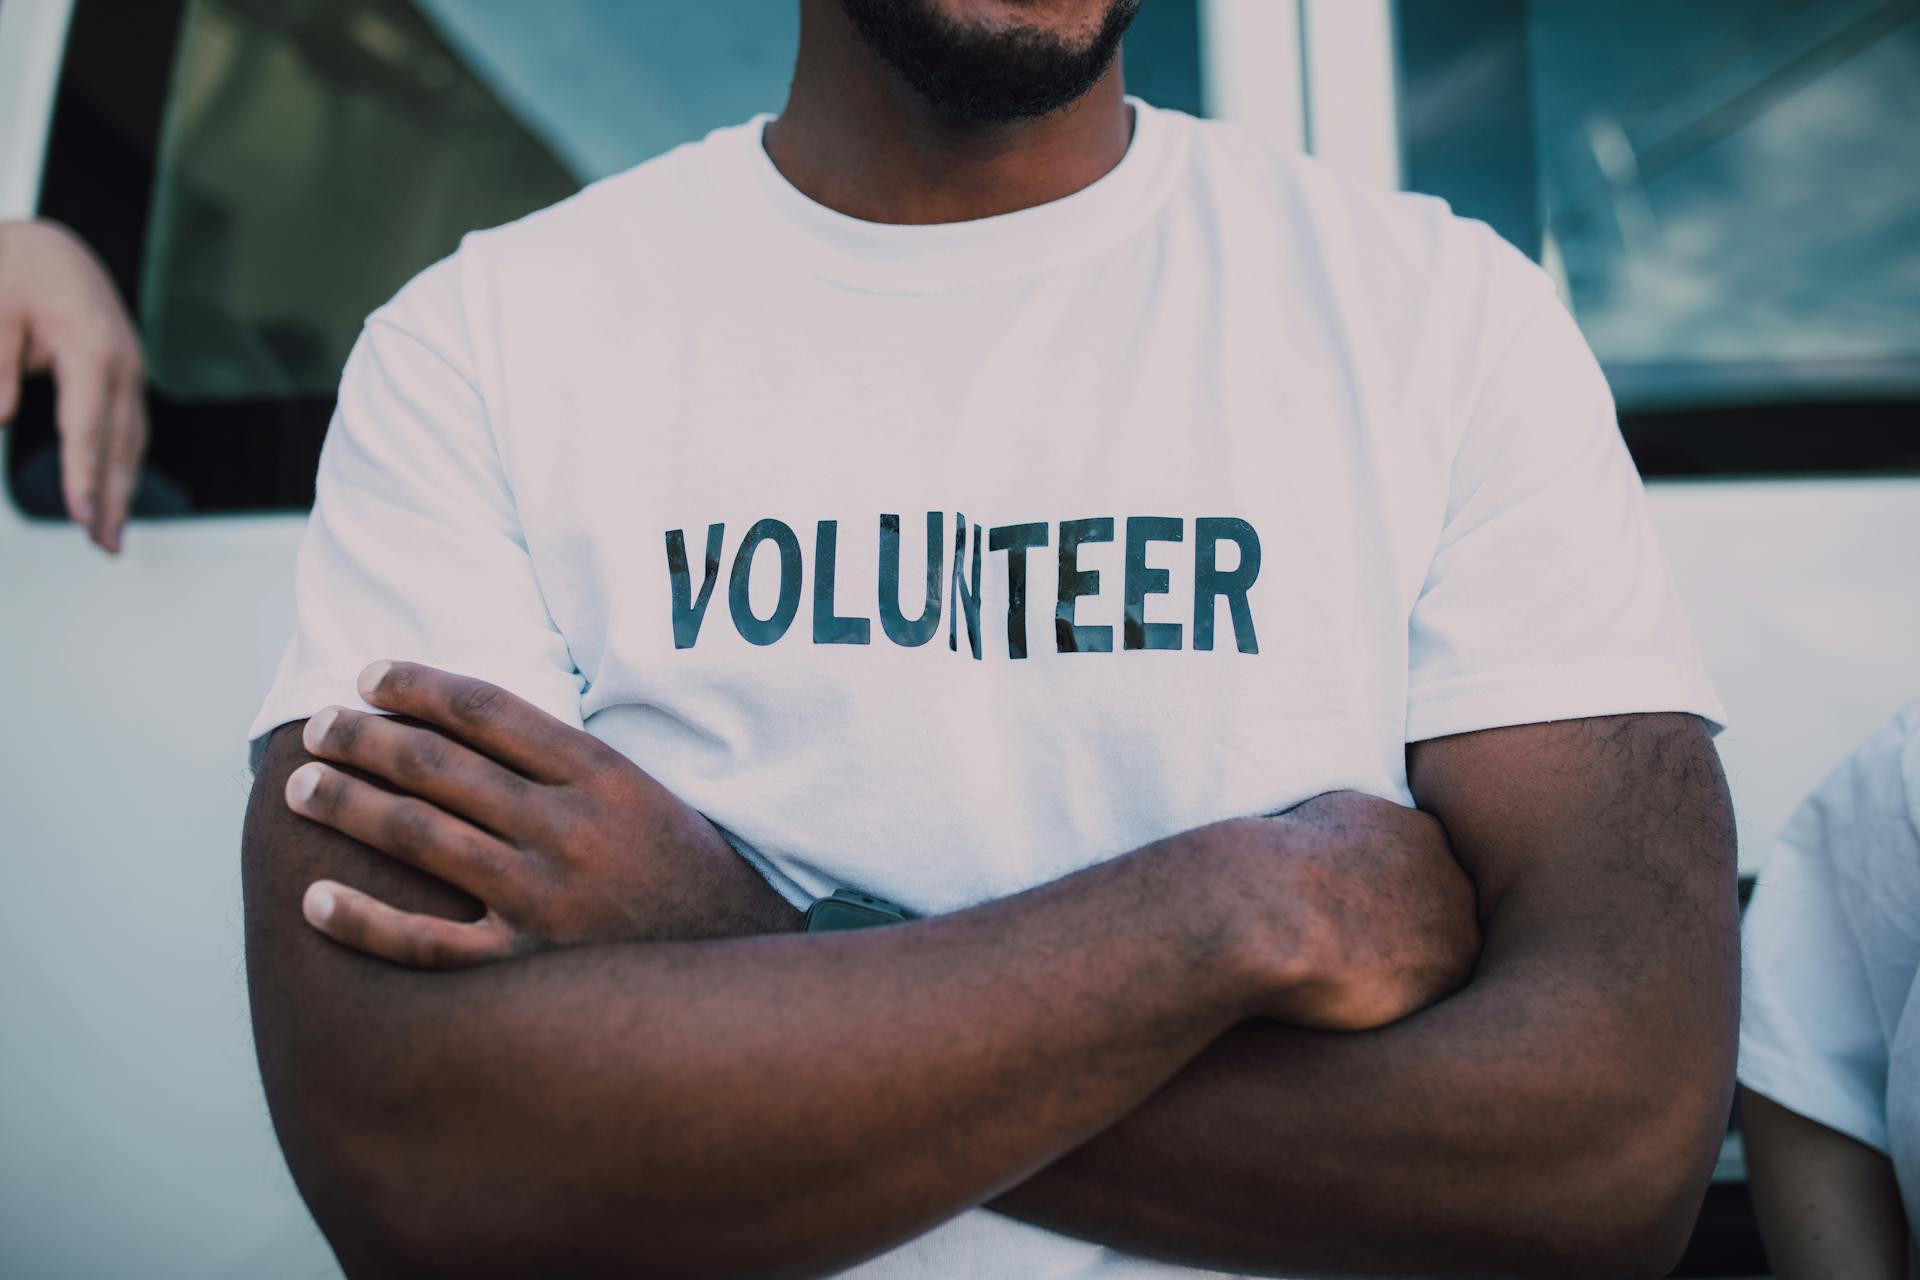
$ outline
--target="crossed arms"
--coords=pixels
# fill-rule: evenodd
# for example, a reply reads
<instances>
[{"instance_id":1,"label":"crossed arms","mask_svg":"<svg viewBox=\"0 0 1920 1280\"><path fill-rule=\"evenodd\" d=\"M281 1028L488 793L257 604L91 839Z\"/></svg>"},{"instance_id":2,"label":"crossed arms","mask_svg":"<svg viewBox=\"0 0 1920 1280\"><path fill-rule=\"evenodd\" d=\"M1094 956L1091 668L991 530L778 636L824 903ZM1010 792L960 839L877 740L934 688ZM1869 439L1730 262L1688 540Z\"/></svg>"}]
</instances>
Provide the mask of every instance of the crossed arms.
<instances>
[{"instance_id":1,"label":"crossed arms","mask_svg":"<svg viewBox=\"0 0 1920 1280\"><path fill-rule=\"evenodd\" d=\"M1661 1274L1681 1249L1709 1172L1730 1097L1737 974L1731 816L1711 741L1692 716L1645 715L1489 730L1410 746L1409 778L1424 815L1358 796L1325 796L1281 817L1236 819L1178 835L1026 893L947 916L858 934L799 936L796 917L701 820L613 752L488 687L399 663L367 695L410 721L345 713L276 732L254 790L244 843L249 973L257 1043L275 1124L302 1192L351 1273L822 1275L893 1246L979 1204L1071 1234L1191 1265L1291 1274ZM303 894L327 881L326 933L301 918ZM418 972L361 953L430 965L487 961L455 972Z\"/></svg>"}]
</instances>

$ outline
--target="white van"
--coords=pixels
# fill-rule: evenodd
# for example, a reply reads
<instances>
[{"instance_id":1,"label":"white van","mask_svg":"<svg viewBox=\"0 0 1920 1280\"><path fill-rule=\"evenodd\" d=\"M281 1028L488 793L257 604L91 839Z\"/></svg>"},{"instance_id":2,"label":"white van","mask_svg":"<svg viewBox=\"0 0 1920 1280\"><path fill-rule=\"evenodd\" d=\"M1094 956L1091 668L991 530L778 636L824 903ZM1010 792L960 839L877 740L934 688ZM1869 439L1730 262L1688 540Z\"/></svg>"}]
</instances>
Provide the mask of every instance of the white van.
<instances>
[{"instance_id":1,"label":"white van","mask_svg":"<svg viewBox=\"0 0 1920 1280\"><path fill-rule=\"evenodd\" d=\"M122 557L106 559L60 518L48 387L37 385L6 433L0 557L0 1275L313 1278L337 1272L275 1148L252 1057L242 977L237 843L248 778L241 739L291 626L291 566L341 363L364 314L473 227L502 222L723 123L781 104L796 36L795 0L6 0L0 7L0 216L43 215L70 224L98 249L136 313L151 363L152 453ZM1431 191L1489 222L1553 270L1603 362L1732 726L1722 737L1751 876L1792 802L1920 686L1920 184L1910 131L1920 112L1920 25L1910 4L1773 0L1148 0L1126 50L1129 89L1160 105L1231 118L1374 182ZM1732 1141L1683 1275L1754 1274L1760 1262Z\"/></svg>"}]
</instances>

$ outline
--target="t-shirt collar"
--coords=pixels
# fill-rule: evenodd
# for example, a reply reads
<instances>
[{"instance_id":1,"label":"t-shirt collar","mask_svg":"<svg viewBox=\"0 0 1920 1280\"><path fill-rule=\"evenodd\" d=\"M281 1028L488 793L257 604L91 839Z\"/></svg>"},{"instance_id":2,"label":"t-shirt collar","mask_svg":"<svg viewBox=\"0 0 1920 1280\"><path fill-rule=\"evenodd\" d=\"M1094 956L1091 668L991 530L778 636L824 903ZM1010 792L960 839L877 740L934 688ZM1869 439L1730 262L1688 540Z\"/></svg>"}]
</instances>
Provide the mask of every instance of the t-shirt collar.
<instances>
[{"instance_id":1,"label":"t-shirt collar","mask_svg":"<svg viewBox=\"0 0 1920 1280\"><path fill-rule=\"evenodd\" d=\"M903 225L863 221L822 205L794 188L769 157L762 138L772 114L764 113L711 137L709 176L715 198L779 255L817 275L863 290L887 292L933 292L1026 274L1100 252L1133 234L1153 218L1165 201L1183 137L1180 118L1129 96L1134 125L1128 149L1115 167L1089 185L1059 199L1009 213L954 223Z\"/></svg>"}]
</instances>

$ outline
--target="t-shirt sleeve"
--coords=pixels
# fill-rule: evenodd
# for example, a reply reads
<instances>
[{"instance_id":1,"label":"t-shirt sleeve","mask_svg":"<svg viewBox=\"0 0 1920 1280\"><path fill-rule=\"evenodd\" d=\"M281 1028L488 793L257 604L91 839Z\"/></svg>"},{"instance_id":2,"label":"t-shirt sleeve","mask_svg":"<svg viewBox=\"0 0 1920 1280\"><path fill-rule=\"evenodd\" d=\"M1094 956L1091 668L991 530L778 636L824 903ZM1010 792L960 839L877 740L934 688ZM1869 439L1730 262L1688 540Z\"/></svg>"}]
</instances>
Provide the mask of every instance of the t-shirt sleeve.
<instances>
[{"instance_id":1,"label":"t-shirt sleeve","mask_svg":"<svg viewBox=\"0 0 1920 1280\"><path fill-rule=\"evenodd\" d=\"M1889 1146L1888 1085L1890 1033L1908 1005L1920 952L1912 919L1920 893L1920 835L1914 827L1912 774L1920 774L1920 702L1863 744L1796 811L1760 870L1743 926L1744 982L1738 1074L1742 1084L1787 1108L1884 1152Z\"/></svg>"},{"instance_id":2,"label":"t-shirt sleeve","mask_svg":"<svg viewBox=\"0 0 1920 1280\"><path fill-rule=\"evenodd\" d=\"M1726 718L1703 665L1654 531L1640 479L1618 430L1611 394L1595 358L1544 274L1503 244L1495 259L1512 322L1493 326L1491 356L1461 377L1464 422L1453 460L1443 526L1409 620L1408 742L1511 724L1636 712L1683 711L1704 716L1717 732Z\"/></svg>"},{"instance_id":3,"label":"t-shirt sleeve","mask_svg":"<svg viewBox=\"0 0 1920 1280\"><path fill-rule=\"evenodd\" d=\"M371 710L356 694L355 677L370 662L385 658L417 661L495 682L577 727L581 681L542 595L472 364L457 256L431 268L368 319L344 369L338 402L321 454L314 504L295 564L295 630L247 737L256 769L271 729L332 704Z\"/></svg>"}]
</instances>

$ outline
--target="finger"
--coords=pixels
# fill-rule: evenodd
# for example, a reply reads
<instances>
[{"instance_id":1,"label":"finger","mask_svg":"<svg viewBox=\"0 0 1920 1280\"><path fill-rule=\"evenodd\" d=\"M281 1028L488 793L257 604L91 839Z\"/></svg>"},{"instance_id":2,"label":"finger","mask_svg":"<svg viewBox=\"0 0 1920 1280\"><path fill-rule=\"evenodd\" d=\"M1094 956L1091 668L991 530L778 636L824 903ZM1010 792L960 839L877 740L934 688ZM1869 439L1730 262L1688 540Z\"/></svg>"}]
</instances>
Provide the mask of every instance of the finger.
<instances>
[{"instance_id":1,"label":"finger","mask_svg":"<svg viewBox=\"0 0 1920 1280\"><path fill-rule=\"evenodd\" d=\"M310 885L302 901L303 914L311 926L340 944L392 963L423 969L458 969L507 958L515 952L515 935L505 923L491 913L476 922L463 923L397 909L354 888L323 879Z\"/></svg>"},{"instance_id":2,"label":"finger","mask_svg":"<svg viewBox=\"0 0 1920 1280\"><path fill-rule=\"evenodd\" d=\"M14 317L0 317L0 427L4 427L12 420L18 408L26 338L25 324L19 319Z\"/></svg>"},{"instance_id":3,"label":"finger","mask_svg":"<svg viewBox=\"0 0 1920 1280\"><path fill-rule=\"evenodd\" d=\"M385 716L330 706L313 715L303 728L302 740L310 754L376 774L405 791L507 838L527 840L550 834L539 821L542 810L535 783L432 729L404 724Z\"/></svg>"},{"instance_id":4,"label":"finger","mask_svg":"<svg viewBox=\"0 0 1920 1280\"><path fill-rule=\"evenodd\" d=\"M120 378L111 419L111 428L104 445L104 462L97 533L107 551L116 553L121 549L123 533L147 440L147 427L143 387L137 370L128 370Z\"/></svg>"},{"instance_id":5,"label":"finger","mask_svg":"<svg viewBox=\"0 0 1920 1280\"><path fill-rule=\"evenodd\" d=\"M419 868L497 908L507 899L518 902L511 871L519 854L494 837L416 797L391 793L323 763L309 761L288 775L285 800L295 813L330 827L396 859Z\"/></svg>"},{"instance_id":6,"label":"finger","mask_svg":"<svg viewBox=\"0 0 1920 1280\"><path fill-rule=\"evenodd\" d=\"M110 397L108 369L104 355L57 353L55 359L57 429L60 441L62 486L68 513L73 520L93 529L97 513L97 494Z\"/></svg>"},{"instance_id":7,"label":"finger","mask_svg":"<svg viewBox=\"0 0 1920 1280\"><path fill-rule=\"evenodd\" d=\"M590 735L563 722L494 684L415 663L374 662L359 675L359 693L374 706L424 720L447 730L466 743L537 781L558 782L581 778L607 764L607 748Z\"/></svg>"}]
</instances>

